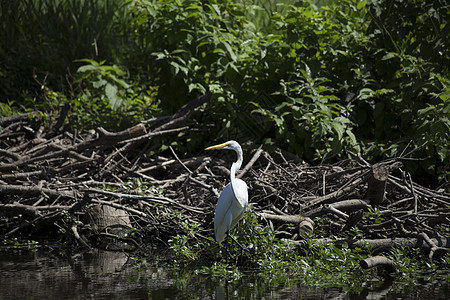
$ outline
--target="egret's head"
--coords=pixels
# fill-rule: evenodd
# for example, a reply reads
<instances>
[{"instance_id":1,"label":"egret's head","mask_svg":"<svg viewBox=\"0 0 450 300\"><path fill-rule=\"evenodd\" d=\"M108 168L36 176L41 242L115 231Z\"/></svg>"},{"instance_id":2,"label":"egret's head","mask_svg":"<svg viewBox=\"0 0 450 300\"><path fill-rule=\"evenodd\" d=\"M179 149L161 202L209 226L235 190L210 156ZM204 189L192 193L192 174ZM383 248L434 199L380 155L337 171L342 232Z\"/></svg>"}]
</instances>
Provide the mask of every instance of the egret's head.
<instances>
[{"instance_id":1,"label":"egret's head","mask_svg":"<svg viewBox=\"0 0 450 300\"><path fill-rule=\"evenodd\" d=\"M236 141L232 140L224 143L208 147L204 150L214 150L225 149L234 150L236 151L241 148L239 144Z\"/></svg>"}]
</instances>

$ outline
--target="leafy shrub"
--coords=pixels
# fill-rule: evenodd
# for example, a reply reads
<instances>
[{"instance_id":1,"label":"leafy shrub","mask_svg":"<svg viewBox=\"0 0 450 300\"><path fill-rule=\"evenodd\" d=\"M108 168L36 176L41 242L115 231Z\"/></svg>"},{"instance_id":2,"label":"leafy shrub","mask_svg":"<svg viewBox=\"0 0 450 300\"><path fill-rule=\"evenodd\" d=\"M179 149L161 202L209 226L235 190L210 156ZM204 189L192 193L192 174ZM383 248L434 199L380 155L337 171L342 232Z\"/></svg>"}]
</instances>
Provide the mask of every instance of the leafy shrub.
<instances>
[{"instance_id":1,"label":"leafy shrub","mask_svg":"<svg viewBox=\"0 0 450 300\"><path fill-rule=\"evenodd\" d=\"M448 8L443 1L426 1L410 2L405 6L402 1L380 1L369 4L364 1L330 2L327 7L320 8L304 3L290 8L285 15L274 16L278 29L278 41L275 52L283 54L285 68L285 76L279 80L279 89L271 95L277 95L277 104L267 108L258 107L256 111L273 120L275 127L274 135L277 143L306 158L318 160L328 154L339 153L343 154L342 149L361 151L371 159L379 159L383 156L397 156L406 151L406 147L417 147L428 141L425 152L415 152L419 157L430 156L423 166L428 166L429 174L446 176L445 170L450 167L446 150L450 133L445 110L447 93L448 64L443 61L449 61L448 44L448 22L442 17L448 14ZM410 164L410 170L418 170L419 163Z\"/></svg>"},{"instance_id":2,"label":"leafy shrub","mask_svg":"<svg viewBox=\"0 0 450 300\"><path fill-rule=\"evenodd\" d=\"M82 91L76 94L72 102L72 109L73 117L78 118L72 123L87 128L94 126L103 126L111 128L127 128L141 120L150 118L159 110L158 106L159 104L155 99L155 90L150 87L146 91L141 87L128 84L125 80L126 72L115 65L111 66L103 64L106 62L97 62L93 60L84 59L79 61L87 63L77 70L78 80Z\"/></svg>"},{"instance_id":3,"label":"leafy shrub","mask_svg":"<svg viewBox=\"0 0 450 300\"><path fill-rule=\"evenodd\" d=\"M414 155L428 159L421 162L406 163L419 174L425 171L435 179L447 180L449 166L448 78L450 54L448 13L449 8L445 0L403 1L399 0L289 1L287 5L274 1L219 1L169 0L147 1L132 0L86 1L26 1L20 2L2 1L0 28L0 97L8 101L13 112L20 94L28 94L23 107L28 108L40 101L49 102L53 91L66 101L74 101L74 122L86 124L105 124L121 126L144 117L141 113L145 105L162 108L163 114L170 114L202 92L212 92L212 100L203 107L194 122L211 125L207 131L188 132L176 142L181 146L191 140L190 145L207 144L209 139L238 139L244 144L264 144L268 149L284 148L316 163L326 158L340 159L347 155L345 150L359 151L371 160L398 156L424 144ZM85 74L80 90L72 89L70 77L80 66L80 59L90 59L91 66L84 66ZM134 116L124 123L119 120L125 111ZM141 109L133 115L132 107ZM124 86L119 80L126 81L129 87ZM95 66L94 60L105 63ZM49 89L42 95L42 87Z\"/></svg>"},{"instance_id":4,"label":"leafy shrub","mask_svg":"<svg viewBox=\"0 0 450 300\"><path fill-rule=\"evenodd\" d=\"M108 0L104 1L86 0L82 1L72 0L68 1L56 0L41 1L31 0L16 1L0 0L0 7L0 79L0 99L17 99L23 96L35 96L39 93L42 84L56 90L63 91L67 88L67 77L74 73L78 67L74 60L86 58L108 60L112 60L114 56L120 56L121 44L126 37L124 31L128 28L126 18L125 11L118 9L122 0Z\"/></svg>"},{"instance_id":5,"label":"leafy shrub","mask_svg":"<svg viewBox=\"0 0 450 300\"><path fill-rule=\"evenodd\" d=\"M254 64L255 59L255 45L257 37L254 26L246 17L243 5L232 1L213 1L202 3L195 1L181 1L165 0L150 3L132 0L127 2L129 8L134 16L133 23L136 29L135 44L132 54L133 58L137 57L148 63L138 66L159 88L160 98L165 99L171 99L167 106L179 106L187 101L187 95L193 95L210 91L232 98L234 92L239 93L238 88L242 88L242 81L245 81L245 67L249 62Z\"/></svg>"},{"instance_id":6,"label":"leafy shrub","mask_svg":"<svg viewBox=\"0 0 450 300\"><path fill-rule=\"evenodd\" d=\"M126 73L116 66L108 66L104 65L104 61L99 63L95 61L85 59L81 62L89 63L79 68L77 72L80 76L79 80L87 81L89 87L89 91L93 91L94 95L88 95L88 97L96 96L98 97L107 99L112 110L115 111L121 106L125 104L124 101L126 100L125 96L128 89L130 89L130 85L118 77L122 76Z\"/></svg>"}]
</instances>

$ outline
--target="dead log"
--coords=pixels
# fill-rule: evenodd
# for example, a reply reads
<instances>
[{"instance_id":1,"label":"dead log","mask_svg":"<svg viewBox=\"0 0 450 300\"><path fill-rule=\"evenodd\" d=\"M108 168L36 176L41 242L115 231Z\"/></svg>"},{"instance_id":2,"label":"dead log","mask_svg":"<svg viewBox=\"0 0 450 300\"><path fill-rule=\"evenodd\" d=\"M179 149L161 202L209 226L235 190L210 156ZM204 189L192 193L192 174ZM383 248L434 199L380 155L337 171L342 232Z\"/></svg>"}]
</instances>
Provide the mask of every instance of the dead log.
<instances>
[{"instance_id":1,"label":"dead log","mask_svg":"<svg viewBox=\"0 0 450 300\"><path fill-rule=\"evenodd\" d=\"M350 249L360 248L363 249L370 249L375 252L381 252L390 250L394 248L400 248L405 247L416 248L426 252L431 251L431 246L421 238L397 238L375 239L361 239L357 240L353 239L336 239L325 238L321 239L312 239L311 241L318 244L333 244L340 249L344 246ZM432 238L431 241L440 247L450 249L450 237L446 237L442 238ZM286 242L296 245L300 248L308 247L308 243L304 241L297 241L287 240Z\"/></svg>"},{"instance_id":2,"label":"dead log","mask_svg":"<svg viewBox=\"0 0 450 300\"><path fill-rule=\"evenodd\" d=\"M266 213L260 213L259 215L264 218L269 220L277 222L292 223L299 223L301 222L306 218L300 215L277 215Z\"/></svg>"},{"instance_id":3,"label":"dead log","mask_svg":"<svg viewBox=\"0 0 450 300\"><path fill-rule=\"evenodd\" d=\"M14 160L18 160L22 157L21 156L11 151L6 150L2 149L0 149L0 156L7 157L8 157Z\"/></svg>"},{"instance_id":4,"label":"dead log","mask_svg":"<svg viewBox=\"0 0 450 300\"><path fill-rule=\"evenodd\" d=\"M299 227L299 236L305 239L309 237L309 234L313 233L314 229L314 221L311 219L307 217L300 222Z\"/></svg>"},{"instance_id":5,"label":"dead log","mask_svg":"<svg viewBox=\"0 0 450 300\"><path fill-rule=\"evenodd\" d=\"M10 174L0 174L0 180L11 181L23 180L27 180L34 177L39 178L45 178L47 174L46 174L44 170L36 170L38 171L26 172L14 172Z\"/></svg>"},{"instance_id":6,"label":"dead log","mask_svg":"<svg viewBox=\"0 0 450 300\"><path fill-rule=\"evenodd\" d=\"M24 215L28 217L26 218L36 218L41 216L41 214L36 207L25 205L15 202L12 204L0 204L0 209L1 213L4 217L6 215L10 216L23 214Z\"/></svg>"},{"instance_id":7,"label":"dead log","mask_svg":"<svg viewBox=\"0 0 450 300\"><path fill-rule=\"evenodd\" d=\"M169 128L173 127L177 124L181 123L187 120L194 112L196 108L207 102L211 99L211 93L208 92L207 94L201 95L195 99L189 102L183 106L173 115L169 121L158 127L154 130L153 131L155 132L162 131Z\"/></svg>"},{"instance_id":8,"label":"dead log","mask_svg":"<svg viewBox=\"0 0 450 300\"><path fill-rule=\"evenodd\" d=\"M373 165L369 174L368 184L367 197L371 204L375 205L379 205L384 201L385 197L386 182L389 176L389 168L386 164L382 163L378 163Z\"/></svg>"},{"instance_id":9,"label":"dead log","mask_svg":"<svg viewBox=\"0 0 450 300\"><path fill-rule=\"evenodd\" d=\"M331 206L341 211L348 213L357 211L361 210L365 211L369 209L371 207L370 206L367 201L358 199L348 199L350 200L345 200L333 203Z\"/></svg>"},{"instance_id":10,"label":"dead log","mask_svg":"<svg viewBox=\"0 0 450 300\"><path fill-rule=\"evenodd\" d=\"M58 191L46 188L43 188L36 186L10 185L0 184L0 195L11 195L9 194L19 195L26 198L35 196L46 195L52 198L60 198L58 197L66 198L70 198L74 199L77 195L77 191Z\"/></svg>"},{"instance_id":11,"label":"dead log","mask_svg":"<svg viewBox=\"0 0 450 300\"><path fill-rule=\"evenodd\" d=\"M384 267L389 273L393 273L396 272L396 269L392 261L392 260L389 259L383 256L373 256L375 257L370 257L366 259L360 261L360 266L364 269L368 269L379 266Z\"/></svg>"},{"instance_id":12,"label":"dead log","mask_svg":"<svg viewBox=\"0 0 450 300\"><path fill-rule=\"evenodd\" d=\"M27 221L5 234L5 236L12 236L18 232L31 227L35 230L42 227L47 224L53 224L57 220L59 220L65 216L65 212L68 212L69 214L73 214L78 211L86 205L91 199L85 196L81 200L74 203L71 207L52 205L50 210L49 206L41 208L44 210L49 210L50 212L44 215L38 214L37 217L30 221ZM31 208L38 210L40 207L36 206Z\"/></svg>"},{"instance_id":13,"label":"dead log","mask_svg":"<svg viewBox=\"0 0 450 300\"><path fill-rule=\"evenodd\" d=\"M21 114L20 114L4 117L3 116L0 120L0 125L1 127L5 127L13 123L17 123L16 122L29 120L32 118L37 118L40 116L39 112L35 111L30 112Z\"/></svg>"},{"instance_id":14,"label":"dead log","mask_svg":"<svg viewBox=\"0 0 450 300\"><path fill-rule=\"evenodd\" d=\"M361 204L365 202L360 202L356 200L352 200L352 202L348 202L340 205L340 204L334 205L336 204L325 204L318 208L311 210L303 215L312 218L321 216L325 214L332 213L347 220L348 216L346 213L342 212L340 208L345 208L349 209L350 205L354 205L354 208L361 207L368 207Z\"/></svg>"},{"instance_id":15,"label":"dead log","mask_svg":"<svg viewBox=\"0 0 450 300\"><path fill-rule=\"evenodd\" d=\"M357 227L362 219L363 217L363 210L358 210L360 211L353 212L349 214L349 218L347 219L345 224L343 228L342 229L343 232L350 230L353 227Z\"/></svg>"},{"instance_id":16,"label":"dead log","mask_svg":"<svg viewBox=\"0 0 450 300\"><path fill-rule=\"evenodd\" d=\"M91 240L92 246L106 250L117 251L127 251L134 250L140 246L133 237L141 235L133 227L129 215L130 211L135 214L138 211L119 204L95 199L91 199L90 201L97 204L88 207L82 217L83 223L79 221L76 226L85 225L90 229L89 239ZM85 247L91 247L86 242L87 238L78 234L77 227L72 226L72 230L76 239ZM85 197L91 197L87 192ZM147 215L142 213L143 217Z\"/></svg>"},{"instance_id":17,"label":"dead log","mask_svg":"<svg viewBox=\"0 0 450 300\"><path fill-rule=\"evenodd\" d=\"M101 231L105 228L114 225L119 225L130 226L130 221L129 216L125 210L124 210L107 205L103 205L94 205L90 206L87 212L90 218L90 222L89 223L93 226L93 230L97 232Z\"/></svg>"},{"instance_id":18,"label":"dead log","mask_svg":"<svg viewBox=\"0 0 450 300\"><path fill-rule=\"evenodd\" d=\"M318 197L306 197L303 199L309 203L305 207L306 211L307 210L319 205L324 204L335 202L341 199L346 195L347 195L356 189L354 188L362 183L363 183L369 171L361 171L363 172L358 172L349 179L337 190L322 196Z\"/></svg>"}]
</instances>

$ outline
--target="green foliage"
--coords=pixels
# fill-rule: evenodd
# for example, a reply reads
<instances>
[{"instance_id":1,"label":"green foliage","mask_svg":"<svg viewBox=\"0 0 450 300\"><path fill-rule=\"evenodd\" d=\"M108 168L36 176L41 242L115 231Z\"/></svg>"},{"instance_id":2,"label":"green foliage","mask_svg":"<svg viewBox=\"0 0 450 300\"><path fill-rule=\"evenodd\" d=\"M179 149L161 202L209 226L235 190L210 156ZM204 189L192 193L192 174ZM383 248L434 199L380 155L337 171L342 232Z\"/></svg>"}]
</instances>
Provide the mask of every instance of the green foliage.
<instances>
[{"instance_id":1,"label":"green foliage","mask_svg":"<svg viewBox=\"0 0 450 300\"><path fill-rule=\"evenodd\" d=\"M384 220L383 214L376 208L369 208L369 210L365 212L364 211L363 222L365 222L367 224L379 224L383 222Z\"/></svg>"},{"instance_id":2,"label":"green foliage","mask_svg":"<svg viewBox=\"0 0 450 300\"><path fill-rule=\"evenodd\" d=\"M450 275L446 267L450 264L448 260L449 256L448 254L439 261L430 262L424 257L422 257L418 249L412 249L408 247L403 247L397 248L391 250L388 256L393 262L397 270L398 283L396 287L397 290L406 290L418 284L421 280L434 281L444 281L448 280ZM438 271L440 270L445 270L442 272Z\"/></svg>"},{"instance_id":3,"label":"green foliage","mask_svg":"<svg viewBox=\"0 0 450 300\"><path fill-rule=\"evenodd\" d=\"M442 177L439 179L444 180L445 176L449 176L450 156L450 150L449 146L450 134L450 82L449 78L444 78L438 75L435 75L444 88L441 92L435 95L435 97L431 103L427 103L427 107L418 110L414 129L414 135L416 140L429 143L425 149L430 157L437 159L443 163L442 167L438 163L433 166L440 168L438 172ZM431 162L428 167L432 169L433 165Z\"/></svg>"},{"instance_id":4,"label":"green foliage","mask_svg":"<svg viewBox=\"0 0 450 300\"><path fill-rule=\"evenodd\" d=\"M264 144L266 148L283 147L310 161L345 158L347 150L361 153L370 160L398 156L426 143L415 155L427 159L420 162L406 163L406 168L418 175L427 174L434 177L434 182L448 180L449 158L449 71L450 51L449 8L445 0L395 1L382 0L372 1L349 0L339 1L219 1L169 0L147 1L136 0L82 1L3 1L1 5L0 38L0 98L13 102L1 108L8 115L24 108L49 106L58 110L57 100L72 104L72 123L80 129L96 126L123 127L143 118L144 107L153 106L147 116L155 113L154 109L161 108L163 114L170 114L202 92L212 92L212 99L192 121L202 124L214 124L205 132L190 132L180 136L176 146L182 147L189 141L196 145L207 144L209 139L238 139L243 144ZM77 68L82 78L81 88L71 79ZM18 106L23 94L29 95Z\"/></svg>"},{"instance_id":5,"label":"green foliage","mask_svg":"<svg viewBox=\"0 0 450 300\"><path fill-rule=\"evenodd\" d=\"M249 72L258 64L258 58L265 55L259 44L259 38L255 26L248 17L247 13L251 13L253 6L247 7L243 4L233 1L211 1L207 3L198 3L198 1L181 1L166 0L157 2L134 1L127 1L127 5L134 16L133 23L136 28L136 46L133 50L131 59L138 58L152 58L147 64L138 66L144 74L148 74L152 81L159 86L159 94L162 99L171 98L171 103L163 103L164 107L183 104L187 101L186 95L193 95L207 91L212 91L220 106L227 105L223 99L236 102L234 93L239 93L246 81L253 80Z\"/></svg>"},{"instance_id":6,"label":"green foliage","mask_svg":"<svg viewBox=\"0 0 450 300\"><path fill-rule=\"evenodd\" d=\"M59 0L38 1L34 0L15 1L1 0L0 5L0 75L0 99L19 99L23 94L35 96L34 91L39 91L41 82L53 89L62 90L67 84L67 77L75 71L77 59L102 57L102 59L108 60L119 54L121 41L125 36L124 31L128 28L124 11L117 9L123 0L107 0L103 1L87 0L80 1L76 0L65 1Z\"/></svg>"},{"instance_id":7,"label":"green foliage","mask_svg":"<svg viewBox=\"0 0 450 300\"><path fill-rule=\"evenodd\" d=\"M126 97L127 90L130 89L130 85L120 78L126 73L116 66L108 66L104 65L105 60L99 63L93 60L84 59L79 62L86 62L87 64L79 68L77 72L80 75L79 80L85 81L88 85L86 96L89 98L101 98L102 100L106 99L109 103L109 105L113 111L117 111L121 106L125 106Z\"/></svg>"},{"instance_id":8,"label":"green foliage","mask_svg":"<svg viewBox=\"0 0 450 300\"><path fill-rule=\"evenodd\" d=\"M177 269L188 266L193 269L194 274L202 274L215 280L224 278L229 282L240 280L243 276L258 276L268 282L274 282L278 284L301 284L314 288L323 288L338 287L350 291L360 291L371 280L378 280L388 276L396 281L396 288L400 290L407 288L420 279L423 273L430 274L437 280L448 277L448 272L434 273L449 264L449 259L448 255L433 263L429 263L426 258L422 256L418 250L406 247L393 249L385 255L391 259L397 269L397 273L386 274L383 268L378 269L364 270L360 267L360 261L376 254L371 247L350 249L346 243L339 247L331 243L316 243L313 238L317 237L317 233L305 240L306 245L300 249L286 241L278 238L277 234L270 222L266 225L261 225L261 221L257 220L255 213L250 210L245 213L244 218L232 231L232 236L247 249L243 251L236 243L230 240L229 249L229 261L226 265L223 250L225 245L218 245L213 238L205 238L200 235L202 228L185 220L178 218L177 222L180 226L180 233L169 241L173 256L170 264ZM365 214L363 220L364 224L377 224L382 221L382 214L375 210ZM354 238L363 238L363 232L354 228L347 233ZM320 223L315 225L320 227L328 225Z\"/></svg>"},{"instance_id":9,"label":"green foliage","mask_svg":"<svg viewBox=\"0 0 450 300\"><path fill-rule=\"evenodd\" d=\"M222 262L215 262L210 266L202 266L201 268L194 271L197 274L201 274L206 276L214 280L219 279L225 279L231 281L236 281L242 278L244 275L240 269L236 266L230 266Z\"/></svg>"},{"instance_id":10,"label":"green foliage","mask_svg":"<svg viewBox=\"0 0 450 300\"><path fill-rule=\"evenodd\" d=\"M38 241L30 240L23 240L16 238L13 238L9 239L4 239L2 245L5 247L9 247L13 249L18 249L22 250L22 249L26 250L30 250L34 252L36 252L41 246Z\"/></svg>"},{"instance_id":11,"label":"green foliage","mask_svg":"<svg viewBox=\"0 0 450 300\"><path fill-rule=\"evenodd\" d=\"M119 122L116 127L127 127L142 119L152 116L158 109L158 103L154 98L154 91L150 88L146 91L139 87L128 84L125 80L126 72L115 65L104 65L105 61L97 62L93 60L84 59L78 61L87 63L77 69L78 80L83 86L81 93L77 94L75 109L79 108L81 111L85 111L87 105L90 112L95 111L95 115L87 117L93 119L95 116L99 124L105 123L104 119L107 117L108 122ZM83 112L79 116L87 116ZM76 122L77 125L83 122Z\"/></svg>"},{"instance_id":12,"label":"green foliage","mask_svg":"<svg viewBox=\"0 0 450 300\"><path fill-rule=\"evenodd\" d=\"M13 111L11 107L11 103L0 103L0 115L3 117L9 116L13 115Z\"/></svg>"},{"instance_id":13,"label":"green foliage","mask_svg":"<svg viewBox=\"0 0 450 300\"><path fill-rule=\"evenodd\" d=\"M188 222L183 222L181 226L186 228L186 233L178 235L169 242L175 256L173 262L176 266L180 264L185 265L190 261L190 265L195 267L195 274L202 274L215 279L222 278L231 281L240 279L249 271L265 279L281 283L294 282L300 282L312 287L328 287L337 286L354 290L361 286L366 279L373 274L362 271L359 267L359 260L366 257L357 251L352 251L345 247L340 249L332 245L319 245L309 241L309 246L305 253L299 253L294 246L277 238L272 225L262 226L257 222L254 212L246 211L243 223L234 229L233 234L237 240L245 246L247 250L243 251L238 245L230 240L229 249L229 264L225 264L223 254L218 251L217 243L212 239L198 239L195 235L199 228L191 228Z\"/></svg>"},{"instance_id":14,"label":"green foliage","mask_svg":"<svg viewBox=\"0 0 450 300\"><path fill-rule=\"evenodd\" d=\"M163 189L156 187L153 183L149 183L141 180L141 178L138 178L130 177L127 182L123 185L123 187L127 192L131 194L142 195L148 195L150 192L152 195L159 196L163 196Z\"/></svg>"},{"instance_id":15,"label":"green foliage","mask_svg":"<svg viewBox=\"0 0 450 300\"><path fill-rule=\"evenodd\" d=\"M359 152L359 148L355 136L352 131L353 123L347 116L349 115L349 109L342 106L337 102L338 98L333 95L333 90L326 86L326 78L312 78L310 68L306 65L304 70L302 69L292 77L293 81L287 82L281 81L282 91L279 93L285 100L275 107L273 112L269 110L262 108L258 103L254 103L258 108L253 111L269 117L273 120L276 126L277 139L284 140L283 146L287 146L288 150L294 153L300 153L306 158L311 160L321 158L328 152L339 153L343 148L355 150ZM317 148L313 146L320 144L325 147Z\"/></svg>"},{"instance_id":16,"label":"green foliage","mask_svg":"<svg viewBox=\"0 0 450 300\"><path fill-rule=\"evenodd\" d=\"M158 103L155 99L154 91L151 87L147 90L137 87L128 85L125 81L114 73L117 67L105 66L97 66L98 69L88 70L81 67L80 80L74 83L79 87L81 91L77 93L73 92L69 94L54 91L43 85L41 94L39 98L27 98L27 104L21 105L22 109L40 111L43 118L48 122L52 120L64 106L68 106L69 112L67 119L67 125L76 128L81 131L93 128L100 126L111 129L124 129L129 127L144 119L150 118L156 114L159 110ZM14 104L9 108L13 111ZM124 86L128 87L126 90Z\"/></svg>"},{"instance_id":17,"label":"green foliage","mask_svg":"<svg viewBox=\"0 0 450 300\"><path fill-rule=\"evenodd\" d=\"M130 262L130 263L133 267L133 271L135 272L139 272L147 270L150 267L148 263L145 259L137 257L131 256L130 258L129 256Z\"/></svg>"},{"instance_id":18,"label":"green foliage","mask_svg":"<svg viewBox=\"0 0 450 300\"><path fill-rule=\"evenodd\" d=\"M187 262L197 260L202 247L201 243L195 239L195 235L199 232L199 224L192 223L188 220L181 220L178 223L183 234L178 234L169 240L170 249L176 254L177 259L172 262L176 266L183 264Z\"/></svg>"}]
</instances>

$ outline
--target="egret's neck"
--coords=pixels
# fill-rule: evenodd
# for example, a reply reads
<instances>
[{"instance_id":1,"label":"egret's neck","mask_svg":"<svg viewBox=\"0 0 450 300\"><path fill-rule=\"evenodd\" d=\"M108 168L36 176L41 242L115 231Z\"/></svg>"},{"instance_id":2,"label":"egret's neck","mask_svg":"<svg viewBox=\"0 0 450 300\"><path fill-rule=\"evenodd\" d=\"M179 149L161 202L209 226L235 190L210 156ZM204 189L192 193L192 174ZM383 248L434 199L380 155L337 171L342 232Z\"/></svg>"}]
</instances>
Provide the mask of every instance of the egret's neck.
<instances>
[{"instance_id":1,"label":"egret's neck","mask_svg":"<svg viewBox=\"0 0 450 300\"><path fill-rule=\"evenodd\" d=\"M232 164L230 171L230 179L232 183L236 180L235 179L236 171L240 169L243 161L243 154L241 149L238 149L241 151L236 151L237 155L237 161Z\"/></svg>"},{"instance_id":2,"label":"egret's neck","mask_svg":"<svg viewBox=\"0 0 450 300\"><path fill-rule=\"evenodd\" d=\"M243 160L243 153L241 148L238 144L234 149L237 155L237 161L232 164L230 171L230 179L231 187L233 191L235 197L234 198L238 201L240 201L240 198L238 198L239 193L237 180L236 177L236 171L239 170L242 164ZM244 202L243 205L247 205Z\"/></svg>"},{"instance_id":3,"label":"egret's neck","mask_svg":"<svg viewBox=\"0 0 450 300\"><path fill-rule=\"evenodd\" d=\"M241 166L242 165L236 162L234 162L231 167L230 172L230 178L231 182L234 182L236 177L235 175L236 175L237 170L239 170Z\"/></svg>"}]
</instances>

